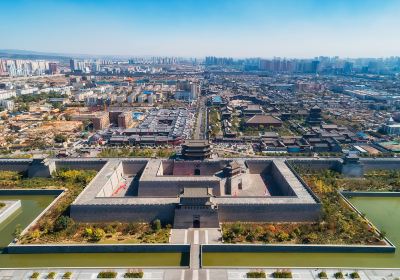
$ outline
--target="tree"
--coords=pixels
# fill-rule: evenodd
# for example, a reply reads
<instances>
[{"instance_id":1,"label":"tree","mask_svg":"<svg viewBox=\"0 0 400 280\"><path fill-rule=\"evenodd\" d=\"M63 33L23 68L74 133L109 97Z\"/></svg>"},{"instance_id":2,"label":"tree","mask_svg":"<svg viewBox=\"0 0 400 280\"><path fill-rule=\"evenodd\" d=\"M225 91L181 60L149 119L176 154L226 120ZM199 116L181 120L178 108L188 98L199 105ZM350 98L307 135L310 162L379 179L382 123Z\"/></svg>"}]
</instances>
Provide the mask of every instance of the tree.
<instances>
[{"instance_id":1,"label":"tree","mask_svg":"<svg viewBox=\"0 0 400 280\"><path fill-rule=\"evenodd\" d=\"M244 118L241 118L239 124L239 126L240 130L244 130L245 128L246 122Z\"/></svg>"},{"instance_id":2,"label":"tree","mask_svg":"<svg viewBox=\"0 0 400 280\"><path fill-rule=\"evenodd\" d=\"M246 240L250 242L253 242L256 238L256 237L255 233L251 231L251 233L250 231L246 237Z\"/></svg>"},{"instance_id":3,"label":"tree","mask_svg":"<svg viewBox=\"0 0 400 280\"><path fill-rule=\"evenodd\" d=\"M308 244L313 243L318 239L318 235L315 233L310 233L303 238L303 243Z\"/></svg>"},{"instance_id":4,"label":"tree","mask_svg":"<svg viewBox=\"0 0 400 280\"><path fill-rule=\"evenodd\" d=\"M29 111L29 105L27 103L24 103L20 104L18 108L20 112L21 111Z\"/></svg>"},{"instance_id":5,"label":"tree","mask_svg":"<svg viewBox=\"0 0 400 280\"><path fill-rule=\"evenodd\" d=\"M235 222L232 226L232 230L235 235L241 235L243 234L245 229L244 228L243 224L239 222Z\"/></svg>"},{"instance_id":6,"label":"tree","mask_svg":"<svg viewBox=\"0 0 400 280\"><path fill-rule=\"evenodd\" d=\"M31 144L31 148L34 149L44 149L47 145L47 144L44 140L43 138L38 137L34 139Z\"/></svg>"},{"instance_id":7,"label":"tree","mask_svg":"<svg viewBox=\"0 0 400 280\"><path fill-rule=\"evenodd\" d=\"M11 144L15 141L15 137L9 135L5 137L5 141L9 144Z\"/></svg>"},{"instance_id":8,"label":"tree","mask_svg":"<svg viewBox=\"0 0 400 280\"><path fill-rule=\"evenodd\" d=\"M54 231L61 231L66 229L71 225L73 224L73 220L70 217L62 215L63 216L58 217L56 221L55 220L54 228L53 226Z\"/></svg>"},{"instance_id":9,"label":"tree","mask_svg":"<svg viewBox=\"0 0 400 280\"><path fill-rule=\"evenodd\" d=\"M276 236L278 240L279 241L281 242L289 240L290 238L288 233L281 231L276 235Z\"/></svg>"},{"instance_id":10,"label":"tree","mask_svg":"<svg viewBox=\"0 0 400 280\"><path fill-rule=\"evenodd\" d=\"M157 231L161 230L161 221L158 219L157 219L153 221L151 227L152 225L152 229L155 231Z\"/></svg>"},{"instance_id":11,"label":"tree","mask_svg":"<svg viewBox=\"0 0 400 280\"><path fill-rule=\"evenodd\" d=\"M67 141L67 137L64 135L60 134L56 134L54 137L54 141L57 143L63 143Z\"/></svg>"}]
</instances>

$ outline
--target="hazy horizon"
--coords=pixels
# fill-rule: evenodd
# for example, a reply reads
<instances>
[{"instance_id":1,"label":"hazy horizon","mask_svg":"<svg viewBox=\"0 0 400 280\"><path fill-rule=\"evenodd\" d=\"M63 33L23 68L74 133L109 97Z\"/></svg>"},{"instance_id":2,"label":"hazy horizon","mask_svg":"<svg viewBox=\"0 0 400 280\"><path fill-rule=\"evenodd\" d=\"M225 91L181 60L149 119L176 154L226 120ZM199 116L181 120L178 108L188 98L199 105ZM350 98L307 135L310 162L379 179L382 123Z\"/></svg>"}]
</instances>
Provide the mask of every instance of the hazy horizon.
<instances>
[{"instance_id":1,"label":"hazy horizon","mask_svg":"<svg viewBox=\"0 0 400 280\"><path fill-rule=\"evenodd\" d=\"M344 58L374 58L400 56L400 37L396 35L400 20L400 1L392 0L375 1L371 0L329 0L323 1L311 0L297 1L293 0L273 1L245 0L163 1L158 0L142 1L121 1L91 0L51 1L47 0L31 1L18 0L14 1L1 1L0 6L4 23L0 27L0 36L5 39L0 42L0 49L11 49L41 52L103 56L168 56L191 57L218 56L239 58L252 57L312 58L318 56L338 56Z\"/></svg>"}]
</instances>

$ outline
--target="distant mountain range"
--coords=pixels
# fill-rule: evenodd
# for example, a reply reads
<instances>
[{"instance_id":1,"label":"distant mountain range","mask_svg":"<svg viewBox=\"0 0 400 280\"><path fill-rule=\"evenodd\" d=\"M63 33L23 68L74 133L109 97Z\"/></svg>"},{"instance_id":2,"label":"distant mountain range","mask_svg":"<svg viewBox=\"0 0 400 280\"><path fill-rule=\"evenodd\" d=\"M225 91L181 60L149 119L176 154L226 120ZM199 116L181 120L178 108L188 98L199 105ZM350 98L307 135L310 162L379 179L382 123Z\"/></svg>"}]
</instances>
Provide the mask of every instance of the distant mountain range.
<instances>
[{"instance_id":1,"label":"distant mountain range","mask_svg":"<svg viewBox=\"0 0 400 280\"><path fill-rule=\"evenodd\" d=\"M9 49L0 49L0 53L14 54L19 55L40 55L57 56L66 56L68 55L56 53L42 52L27 50Z\"/></svg>"},{"instance_id":2,"label":"distant mountain range","mask_svg":"<svg viewBox=\"0 0 400 280\"><path fill-rule=\"evenodd\" d=\"M105 55L100 55L78 54L61 53L45 52L33 51L29 50L7 49L0 49L0 58L23 59L47 59L68 60L71 58L89 59L90 58L101 58L105 59L116 58L129 58L129 56L121 56L113 55L115 56Z\"/></svg>"},{"instance_id":3,"label":"distant mountain range","mask_svg":"<svg viewBox=\"0 0 400 280\"><path fill-rule=\"evenodd\" d=\"M0 58L21 59L46 59L53 60L51 59L62 60L67 60L73 56L66 54L56 53L40 52L27 50L5 49L0 49Z\"/></svg>"}]
</instances>

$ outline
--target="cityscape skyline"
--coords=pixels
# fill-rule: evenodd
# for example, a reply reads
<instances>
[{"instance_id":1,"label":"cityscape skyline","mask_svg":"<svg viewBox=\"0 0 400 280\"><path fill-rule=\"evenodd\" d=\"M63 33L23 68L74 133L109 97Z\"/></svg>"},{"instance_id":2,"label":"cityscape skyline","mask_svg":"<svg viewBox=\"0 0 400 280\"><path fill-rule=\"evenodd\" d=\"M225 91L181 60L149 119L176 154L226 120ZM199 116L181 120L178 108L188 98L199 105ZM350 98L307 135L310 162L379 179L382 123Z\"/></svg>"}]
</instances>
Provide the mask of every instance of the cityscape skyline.
<instances>
[{"instance_id":1,"label":"cityscape skyline","mask_svg":"<svg viewBox=\"0 0 400 280\"><path fill-rule=\"evenodd\" d=\"M238 58L245 57L266 57L309 58L317 56L364 57L387 57L399 55L400 39L394 36L396 27L400 24L397 15L400 11L400 3L396 1L319 1L267 1L170 1L166 3L162 1L120 1L117 6L109 1L12 1L5 1L0 4L0 9L4 11L4 21L11 23L0 27L0 35L6 39L0 45L0 49L20 49L47 52L100 55L145 56L177 56L186 57L225 56Z\"/></svg>"},{"instance_id":2,"label":"cityscape skyline","mask_svg":"<svg viewBox=\"0 0 400 280\"><path fill-rule=\"evenodd\" d=\"M199 61L205 61L209 57L213 57L223 59L231 59L234 61L242 61L247 59L286 60L309 60L325 58L344 60L379 60L396 59L400 57L400 55L372 56L351 56L329 55L321 55L317 54L303 57L297 56L278 56L273 54L264 56L260 55L248 56L239 56L217 55L212 54L203 56L164 55L150 54L143 55L137 54L108 54L74 53L52 52L24 49L0 49L0 56L4 59L37 60L43 60L45 57L51 60L69 59L71 58L85 60L107 59L120 60L141 59L172 58L188 60L189 59L195 59Z\"/></svg>"}]
</instances>

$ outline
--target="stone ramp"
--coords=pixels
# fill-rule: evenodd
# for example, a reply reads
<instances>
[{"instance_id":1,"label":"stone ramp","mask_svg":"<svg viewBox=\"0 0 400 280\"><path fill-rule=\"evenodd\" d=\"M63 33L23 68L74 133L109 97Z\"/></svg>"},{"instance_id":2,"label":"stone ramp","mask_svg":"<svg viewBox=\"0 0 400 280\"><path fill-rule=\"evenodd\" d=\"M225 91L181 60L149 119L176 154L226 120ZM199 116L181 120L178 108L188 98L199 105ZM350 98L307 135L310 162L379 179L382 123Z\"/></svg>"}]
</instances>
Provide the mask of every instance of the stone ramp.
<instances>
[{"instance_id":1,"label":"stone ramp","mask_svg":"<svg viewBox=\"0 0 400 280\"><path fill-rule=\"evenodd\" d=\"M221 232L219 228L201 228L199 229L171 229L170 243L175 244L216 244L221 243L222 237Z\"/></svg>"}]
</instances>

